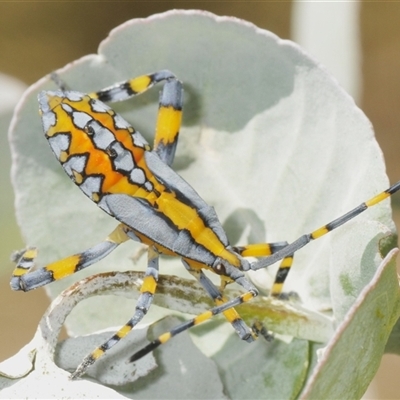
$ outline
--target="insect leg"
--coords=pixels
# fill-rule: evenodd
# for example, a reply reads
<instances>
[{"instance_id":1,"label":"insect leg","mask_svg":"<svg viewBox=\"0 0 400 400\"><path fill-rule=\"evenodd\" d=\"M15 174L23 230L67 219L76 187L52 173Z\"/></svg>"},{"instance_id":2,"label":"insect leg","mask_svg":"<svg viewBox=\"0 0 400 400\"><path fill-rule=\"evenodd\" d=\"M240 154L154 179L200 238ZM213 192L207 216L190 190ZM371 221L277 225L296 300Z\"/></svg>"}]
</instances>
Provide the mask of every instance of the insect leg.
<instances>
[{"instance_id":1,"label":"insect leg","mask_svg":"<svg viewBox=\"0 0 400 400\"><path fill-rule=\"evenodd\" d=\"M165 84L160 95L158 116L155 133L154 146L154 150L165 164L170 166L172 163L174 158L177 145L182 116L183 90L182 83L175 79L169 79Z\"/></svg>"},{"instance_id":2,"label":"insect leg","mask_svg":"<svg viewBox=\"0 0 400 400\"><path fill-rule=\"evenodd\" d=\"M201 269L195 268L197 269L192 268L188 262L182 259L183 264L190 274L194 276L203 287L205 290L214 301L216 305L221 305L227 302L227 298L223 297L219 290L203 272ZM228 322L230 322L240 338L250 342L254 340L253 336L251 331L234 308L231 308L223 312L223 313Z\"/></svg>"},{"instance_id":3,"label":"insect leg","mask_svg":"<svg viewBox=\"0 0 400 400\"><path fill-rule=\"evenodd\" d=\"M262 243L250 244L242 246L232 246L233 250L239 254L244 257L263 257L268 256L282 249L288 245L288 242L282 241L283 242L266 243Z\"/></svg>"},{"instance_id":4,"label":"insect leg","mask_svg":"<svg viewBox=\"0 0 400 400\"><path fill-rule=\"evenodd\" d=\"M121 82L99 91L89 94L90 97L98 99L104 102L111 102L122 101L146 91L159 82L166 81L166 82L160 94L158 115L155 133L154 145L154 149L165 164L171 165L174 158L181 123L182 115L183 87L181 82L176 78L174 74L167 70L163 70L152 74L143 75L124 82Z\"/></svg>"},{"instance_id":5,"label":"insect leg","mask_svg":"<svg viewBox=\"0 0 400 400\"><path fill-rule=\"evenodd\" d=\"M159 82L166 80L176 80L175 74L167 70L162 70L151 74L143 75L126 81L120 82L96 92L89 93L89 96L104 102L114 102L123 101L142 93L149 89Z\"/></svg>"},{"instance_id":6,"label":"insect leg","mask_svg":"<svg viewBox=\"0 0 400 400\"><path fill-rule=\"evenodd\" d=\"M378 204L400 190L400 180L392 186L391 187L351 210L345 214L325 225L317 229L310 233L301 236L293 242L270 256L263 259L250 265L250 269L257 270L268 266L286 257L290 256L310 242L310 241L318 239L352 219L374 205Z\"/></svg>"},{"instance_id":7,"label":"insect leg","mask_svg":"<svg viewBox=\"0 0 400 400\"><path fill-rule=\"evenodd\" d=\"M242 295L224 303L215 307L210 310L198 315L196 317L177 326L170 331L163 334L135 353L130 357L129 361L133 362L141 358L161 345L165 343L178 334L185 331L190 328L194 326L198 325L210 319L214 316L224 312L245 302L249 301L254 298L254 293L250 292L247 292Z\"/></svg>"},{"instance_id":8,"label":"insect leg","mask_svg":"<svg viewBox=\"0 0 400 400\"><path fill-rule=\"evenodd\" d=\"M122 339L139 323L150 308L156 288L158 278L159 262L159 257L158 253L151 245L148 249L148 263L144 278L140 290L141 293L137 301L134 316L110 338L86 357L72 374L71 373L70 379L77 379L97 360Z\"/></svg>"},{"instance_id":9,"label":"insect leg","mask_svg":"<svg viewBox=\"0 0 400 400\"><path fill-rule=\"evenodd\" d=\"M222 280L230 281L234 281L243 287L247 292L231 300L225 302L199 315L194 318L179 325L170 331L163 334L151 342L143 348L132 355L129 360L133 362L141 358L161 345L165 343L178 334L190 328L208 320L218 314L223 313L245 302L247 302L254 298L258 293L257 289L247 280L241 271L229 265L223 265L219 271L218 271L221 276ZM272 336L261 326L257 326L258 330L250 333L251 340L249 337L241 338L252 342L257 336L257 332L266 337L267 340L271 340ZM205 281L200 281L203 287L208 287L207 291L212 290ZM224 270L224 274L221 273L222 269Z\"/></svg>"},{"instance_id":10,"label":"insect leg","mask_svg":"<svg viewBox=\"0 0 400 400\"><path fill-rule=\"evenodd\" d=\"M35 271L30 271L34 266L34 260L37 255L37 250L33 248L28 249L24 252L19 254L19 259L13 273L10 284L12 289L17 291L19 290L28 291L45 285L52 282L63 278L81 270L91 265L106 256L122 243L129 239L126 233L126 226L120 223L115 230L107 237L105 241L100 243L81 253L70 256L52 263Z\"/></svg>"},{"instance_id":11,"label":"insect leg","mask_svg":"<svg viewBox=\"0 0 400 400\"><path fill-rule=\"evenodd\" d=\"M269 256L286 247L289 244L285 241L286 242L267 243L251 244L244 246L238 246L232 247L236 252L245 257L264 257ZM283 285L287 277L291 267L293 263L293 254L285 256L282 260L277 271L274 282L271 289L270 295L274 297L279 297L284 296L282 292Z\"/></svg>"}]
</instances>

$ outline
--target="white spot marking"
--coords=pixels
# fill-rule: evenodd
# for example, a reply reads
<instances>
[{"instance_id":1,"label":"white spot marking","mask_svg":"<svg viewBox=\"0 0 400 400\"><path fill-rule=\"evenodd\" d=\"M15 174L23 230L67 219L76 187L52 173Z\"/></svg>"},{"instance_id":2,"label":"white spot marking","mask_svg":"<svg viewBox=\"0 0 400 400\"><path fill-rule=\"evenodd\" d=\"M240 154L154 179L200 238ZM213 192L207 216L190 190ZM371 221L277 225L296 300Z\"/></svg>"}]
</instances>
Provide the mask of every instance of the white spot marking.
<instances>
[{"instance_id":1,"label":"white spot marking","mask_svg":"<svg viewBox=\"0 0 400 400\"><path fill-rule=\"evenodd\" d=\"M85 166L87 157L83 155L77 155L72 157L67 161L67 162L63 164L63 167L67 174L71 177L73 176L73 171L75 171L79 173L83 173Z\"/></svg>"},{"instance_id":2,"label":"white spot marking","mask_svg":"<svg viewBox=\"0 0 400 400\"><path fill-rule=\"evenodd\" d=\"M41 91L38 96L39 107L43 114L44 114L51 110L50 109L48 101L49 96L53 95L52 94L52 92Z\"/></svg>"},{"instance_id":3,"label":"white spot marking","mask_svg":"<svg viewBox=\"0 0 400 400\"><path fill-rule=\"evenodd\" d=\"M78 111L74 111L72 115L73 121L76 126L81 129L84 129L88 122L92 120L93 118L89 115L86 113Z\"/></svg>"},{"instance_id":4,"label":"white spot marking","mask_svg":"<svg viewBox=\"0 0 400 400\"><path fill-rule=\"evenodd\" d=\"M74 112L73 111L72 107L67 104L63 103L62 102L61 106L66 112L70 114L70 113Z\"/></svg>"},{"instance_id":5,"label":"white spot marking","mask_svg":"<svg viewBox=\"0 0 400 400\"><path fill-rule=\"evenodd\" d=\"M80 188L87 196L91 198L94 193L98 193L100 192L101 182L101 178L97 176L88 176L80 186Z\"/></svg>"},{"instance_id":6,"label":"white spot marking","mask_svg":"<svg viewBox=\"0 0 400 400\"><path fill-rule=\"evenodd\" d=\"M123 118L119 114L115 114L114 117L114 121L116 128L121 129L126 129L130 127L130 124Z\"/></svg>"},{"instance_id":7,"label":"white spot marking","mask_svg":"<svg viewBox=\"0 0 400 400\"><path fill-rule=\"evenodd\" d=\"M141 134L137 131L132 134L134 145L139 147L143 147L143 148L148 145L148 143Z\"/></svg>"},{"instance_id":8,"label":"white spot marking","mask_svg":"<svg viewBox=\"0 0 400 400\"><path fill-rule=\"evenodd\" d=\"M130 174L130 180L135 183L139 185L141 185L145 184L145 175L142 169L138 168L136 168L132 170Z\"/></svg>"},{"instance_id":9,"label":"white spot marking","mask_svg":"<svg viewBox=\"0 0 400 400\"><path fill-rule=\"evenodd\" d=\"M91 107L94 112L104 113L110 110L111 110L111 108L107 106L107 105L100 101L95 99L92 99L91 103Z\"/></svg>"},{"instance_id":10,"label":"white spot marking","mask_svg":"<svg viewBox=\"0 0 400 400\"><path fill-rule=\"evenodd\" d=\"M93 135L93 139L92 139L98 149L106 150L113 141L115 141L115 138L111 131L101 125L101 124L94 120L93 120L88 123L88 124L93 130L94 134Z\"/></svg>"},{"instance_id":11,"label":"white spot marking","mask_svg":"<svg viewBox=\"0 0 400 400\"><path fill-rule=\"evenodd\" d=\"M145 189L150 192L153 190L153 184L151 182L147 181L146 181L144 185Z\"/></svg>"},{"instance_id":12,"label":"white spot marking","mask_svg":"<svg viewBox=\"0 0 400 400\"><path fill-rule=\"evenodd\" d=\"M65 98L69 99L71 101L81 101L85 95L82 93L75 91L67 91L69 92L64 92L65 96Z\"/></svg>"},{"instance_id":13,"label":"white spot marking","mask_svg":"<svg viewBox=\"0 0 400 400\"><path fill-rule=\"evenodd\" d=\"M66 151L69 147L70 141L69 135L65 134L59 134L52 137L48 138L49 143L56 157L59 158L62 151Z\"/></svg>"},{"instance_id":14,"label":"white spot marking","mask_svg":"<svg viewBox=\"0 0 400 400\"><path fill-rule=\"evenodd\" d=\"M117 156L113 159L113 163L114 167L118 170L127 172L131 171L134 167L134 161L131 153L125 149L123 147L119 142L115 141L110 147L117 153Z\"/></svg>"},{"instance_id":15,"label":"white spot marking","mask_svg":"<svg viewBox=\"0 0 400 400\"><path fill-rule=\"evenodd\" d=\"M42 114L42 124L44 132L46 133L49 131L50 127L55 126L56 122L56 116L54 112L52 111L48 111Z\"/></svg>"}]
</instances>

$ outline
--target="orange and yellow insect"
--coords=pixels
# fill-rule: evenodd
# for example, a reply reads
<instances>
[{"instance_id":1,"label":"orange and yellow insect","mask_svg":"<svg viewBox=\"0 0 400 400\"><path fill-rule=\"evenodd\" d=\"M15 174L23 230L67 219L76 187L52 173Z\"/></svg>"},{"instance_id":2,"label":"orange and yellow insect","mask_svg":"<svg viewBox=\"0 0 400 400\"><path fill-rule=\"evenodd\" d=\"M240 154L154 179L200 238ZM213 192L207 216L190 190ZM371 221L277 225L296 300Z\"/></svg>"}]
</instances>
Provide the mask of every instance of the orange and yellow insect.
<instances>
[{"instance_id":1,"label":"orange and yellow insect","mask_svg":"<svg viewBox=\"0 0 400 400\"><path fill-rule=\"evenodd\" d=\"M103 210L119 221L119 225L104 241L81 253L65 258L33 271L36 249L29 249L23 253L15 268L11 282L12 289L28 291L63 278L89 266L106 256L122 243L130 239L144 243L148 246L147 268L133 317L107 341L86 357L70 377L77 378L111 347L128 334L147 312L150 307L157 286L159 254L181 257L184 267L197 279L217 305L208 311L166 333L132 356L130 360L135 361L175 335L220 313L231 323L241 339L252 342L260 331L268 340L270 336L266 330L257 326L253 329L249 328L240 317L234 307L257 296L257 289L246 279L244 271L262 269L282 259L270 295L279 296L293 261L293 254L310 241L319 238L400 189L400 182L346 214L289 244L287 242L252 244L240 247L232 247L213 208L206 203L187 182L170 167L175 155L182 115L183 93L182 83L170 72L165 70L133 79L90 94L61 90L41 92L38 97L44 132L52 150L67 174L83 192ZM165 81L160 100L153 149L131 125L104 103L124 100L141 93L161 81ZM223 296L224 286L235 281L244 288L245 294L230 300ZM217 288L204 273L205 268L221 276L221 284ZM245 257L264 257L260 260L250 263Z\"/></svg>"}]
</instances>

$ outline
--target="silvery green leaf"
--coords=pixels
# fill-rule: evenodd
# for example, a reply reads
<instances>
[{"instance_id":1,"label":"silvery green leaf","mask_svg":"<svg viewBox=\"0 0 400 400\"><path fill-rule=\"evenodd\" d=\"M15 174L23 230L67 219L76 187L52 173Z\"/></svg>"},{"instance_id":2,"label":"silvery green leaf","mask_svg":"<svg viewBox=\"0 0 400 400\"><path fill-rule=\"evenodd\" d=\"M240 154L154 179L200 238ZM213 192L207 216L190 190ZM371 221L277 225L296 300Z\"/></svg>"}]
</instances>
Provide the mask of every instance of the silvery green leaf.
<instances>
[{"instance_id":1,"label":"silvery green leaf","mask_svg":"<svg viewBox=\"0 0 400 400\"><path fill-rule=\"evenodd\" d=\"M369 121L326 70L296 45L243 21L196 11L172 11L145 19L132 20L113 30L100 46L98 54L86 56L57 72L69 88L88 93L130 77L169 68L185 83L185 113L174 167L216 211L226 230L232 244L286 240L290 242L341 215L389 186L382 156ZM17 108L11 128L11 144L14 155L13 176L17 206L17 217L27 244L37 246L41 252L38 261L41 265L80 251L102 240L117 223L103 213L72 184L52 155L43 136L35 98L39 90L56 88L47 76L28 90ZM339 327L349 315L355 318L352 308L370 279L374 277L383 258L382 242L393 239L394 229L388 200L362 214L354 222L311 244L295 254L294 263L284 291L294 291L300 296L303 306L315 312L323 312ZM77 305L68 327L69 331L82 334L121 324L128 320L134 309L134 301L100 297ZM153 135L158 103L157 89L114 107L150 141ZM130 258L139 247L134 244L126 244L97 265L47 288L53 297L76 280L99 271L143 269L146 263L142 257L134 267ZM289 398L295 396L313 368L303 347L299 345L299 352L292 355L297 361L291 381L296 388L285 392ZM252 396L251 384L237 389L235 379L227 379L229 372L220 370L226 392ZM265 368L265 359L240 350L241 367L250 365L256 370ZM284 382L288 355L274 357L274 382ZM162 273L178 275L184 270L177 258L162 259L161 268ZM250 274L259 287L266 288L277 267ZM201 340L208 345L208 354L214 354L230 342L228 333L215 340ZM279 391L257 381L257 393L266 397ZM349 374L340 383L343 388L355 386L356 375ZM317 374L311 385L324 385L325 374ZM380 341L373 356L379 358L383 347ZM360 344L370 343L366 335L358 339ZM367 376L372 376L376 366L372 362ZM154 397L160 396L158 386L153 384ZM229 345L232 355L242 347ZM199 386L193 385L192 392L200 395ZM390 285L390 296L398 296ZM290 352L294 345L288 345L286 350ZM381 329L371 323L371 329ZM279 353L285 346L279 343ZM269 346L262 342L255 346ZM362 392L363 382L357 389Z\"/></svg>"}]
</instances>

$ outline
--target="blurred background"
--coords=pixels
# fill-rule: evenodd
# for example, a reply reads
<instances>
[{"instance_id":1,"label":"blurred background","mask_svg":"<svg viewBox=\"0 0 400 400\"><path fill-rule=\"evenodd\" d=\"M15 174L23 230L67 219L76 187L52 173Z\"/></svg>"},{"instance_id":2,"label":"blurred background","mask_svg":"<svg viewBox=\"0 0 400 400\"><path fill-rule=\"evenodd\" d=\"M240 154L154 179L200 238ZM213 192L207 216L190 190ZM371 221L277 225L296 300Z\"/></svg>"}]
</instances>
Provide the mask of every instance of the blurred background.
<instances>
[{"instance_id":1,"label":"blurred background","mask_svg":"<svg viewBox=\"0 0 400 400\"><path fill-rule=\"evenodd\" d=\"M25 85L30 85L46 74L84 55L97 52L97 47L111 29L132 18L143 18L153 14L176 8L207 10L219 15L227 15L245 19L286 39L294 40L304 47L312 56L322 62L352 96L374 125L375 132L386 159L388 176L392 183L400 179L400 113L398 109L400 101L400 2L325 2L267 1L161 1L99 2L95 1L43 2L0 2L0 74L6 74L16 80L6 82L0 75L0 128L0 327L0 361L11 356L32 338L38 322L48 304L44 291L40 289L26 295L11 292L8 282L14 265L8 259L13 250L23 248L24 244L13 216L13 194L9 176L11 161L7 141L7 129L12 111L3 107L16 102ZM364 398L369 399L400 399L400 356L385 355L377 375ZM398 195L393 201L395 222L400 227L400 199ZM12 85L14 89L14 100L7 96Z\"/></svg>"}]
</instances>

